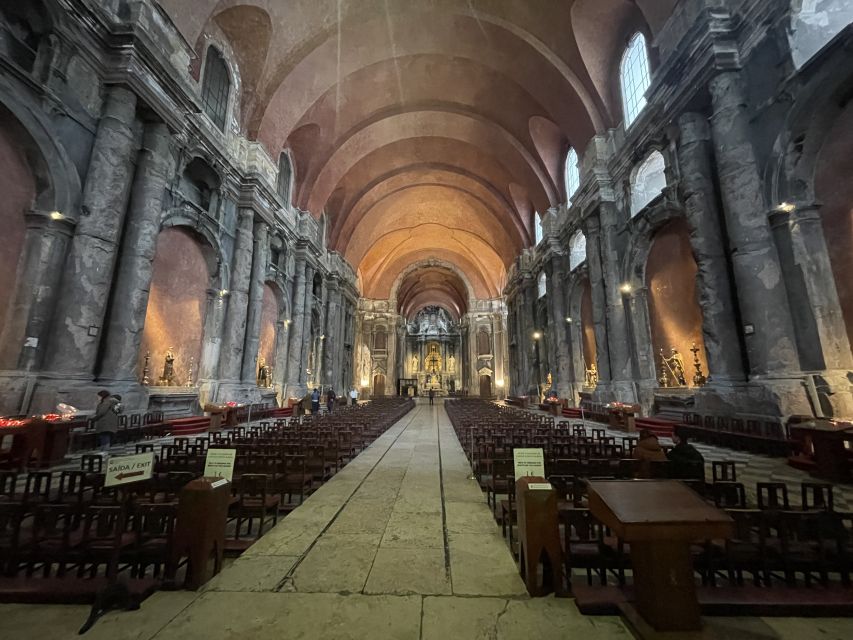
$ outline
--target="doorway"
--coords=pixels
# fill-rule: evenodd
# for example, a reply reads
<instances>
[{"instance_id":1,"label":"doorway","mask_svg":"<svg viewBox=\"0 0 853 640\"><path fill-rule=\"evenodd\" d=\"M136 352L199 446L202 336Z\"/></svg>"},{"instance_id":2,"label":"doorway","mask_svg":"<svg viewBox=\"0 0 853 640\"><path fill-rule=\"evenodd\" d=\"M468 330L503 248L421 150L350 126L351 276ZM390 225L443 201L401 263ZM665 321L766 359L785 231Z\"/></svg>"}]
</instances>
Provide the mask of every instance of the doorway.
<instances>
[{"instance_id":1,"label":"doorway","mask_svg":"<svg viewBox=\"0 0 853 640\"><path fill-rule=\"evenodd\" d=\"M376 397L385 396L385 383L386 379L384 374L375 374L373 381L373 396Z\"/></svg>"},{"instance_id":2,"label":"doorway","mask_svg":"<svg viewBox=\"0 0 853 640\"><path fill-rule=\"evenodd\" d=\"M490 375L480 375L480 398L492 398L492 381Z\"/></svg>"}]
</instances>

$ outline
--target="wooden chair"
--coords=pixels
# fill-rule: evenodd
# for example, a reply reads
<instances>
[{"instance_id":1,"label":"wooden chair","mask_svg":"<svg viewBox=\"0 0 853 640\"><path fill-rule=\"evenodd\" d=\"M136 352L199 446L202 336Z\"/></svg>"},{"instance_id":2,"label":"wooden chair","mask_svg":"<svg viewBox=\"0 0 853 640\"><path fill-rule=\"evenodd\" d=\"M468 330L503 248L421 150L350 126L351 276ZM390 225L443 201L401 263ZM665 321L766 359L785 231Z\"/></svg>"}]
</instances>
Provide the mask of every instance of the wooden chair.
<instances>
[{"instance_id":1,"label":"wooden chair","mask_svg":"<svg viewBox=\"0 0 853 640\"><path fill-rule=\"evenodd\" d=\"M730 482L737 482L736 466L734 461L712 461L712 482L716 483L717 481Z\"/></svg>"},{"instance_id":2,"label":"wooden chair","mask_svg":"<svg viewBox=\"0 0 853 640\"><path fill-rule=\"evenodd\" d=\"M603 528L587 508L574 508L560 511L559 515L563 526L563 540L566 574L570 585L572 578L572 569L577 568L586 569L587 583L591 586L593 582L593 573L597 574L601 585L606 585L606 576L605 559L602 552Z\"/></svg>"},{"instance_id":3,"label":"wooden chair","mask_svg":"<svg viewBox=\"0 0 853 640\"><path fill-rule=\"evenodd\" d=\"M726 509L746 509L747 507L745 488L743 484L738 482L720 481L712 484L710 488L715 506Z\"/></svg>"},{"instance_id":4,"label":"wooden chair","mask_svg":"<svg viewBox=\"0 0 853 640\"><path fill-rule=\"evenodd\" d=\"M790 510L787 484L779 482L761 482L756 484L757 492L757 500L759 509L764 510Z\"/></svg>"},{"instance_id":5,"label":"wooden chair","mask_svg":"<svg viewBox=\"0 0 853 640\"><path fill-rule=\"evenodd\" d=\"M816 510L834 511L833 489L833 485L824 483L806 482L801 483L801 503L803 511Z\"/></svg>"},{"instance_id":6,"label":"wooden chair","mask_svg":"<svg viewBox=\"0 0 853 640\"><path fill-rule=\"evenodd\" d=\"M243 474L239 482L236 496L237 500L230 509L236 521L235 534L235 539L240 539L243 523L247 524L246 535L250 535L252 531L253 520L257 518L259 521L256 539L260 538L263 533L265 523L271 516L274 526L278 519L279 496L269 494L269 480L267 476L262 474Z\"/></svg>"}]
</instances>

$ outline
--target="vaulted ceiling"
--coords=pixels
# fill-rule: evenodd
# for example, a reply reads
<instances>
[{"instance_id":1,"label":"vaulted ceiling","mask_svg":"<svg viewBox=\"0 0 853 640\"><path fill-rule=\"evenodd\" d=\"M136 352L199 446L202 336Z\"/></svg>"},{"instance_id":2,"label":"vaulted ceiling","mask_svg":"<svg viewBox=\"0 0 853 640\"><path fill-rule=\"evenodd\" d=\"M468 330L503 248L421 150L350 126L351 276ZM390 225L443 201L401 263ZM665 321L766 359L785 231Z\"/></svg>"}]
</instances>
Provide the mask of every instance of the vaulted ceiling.
<instances>
[{"instance_id":1,"label":"vaulted ceiling","mask_svg":"<svg viewBox=\"0 0 853 640\"><path fill-rule=\"evenodd\" d=\"M289 148L296 169L293 204L318 216L327 214L330 248L339 251L358 271L364 297L385 299L396 293L399 309L408 315L429 304L440 304L458 316L470 299L499 297L508 266L521 249L534 243L533 215L566 200L562 178L564 153L570 145L582 151L591 137L622 120L618 91L614 82L624 44L637 29L652 37L671 13L675 0L159 0L179 30L201 55L208 42L218 43L237 64L240 78L237 119L244 134L263 143L274 158Z\"/></svg>"}]
</instances>

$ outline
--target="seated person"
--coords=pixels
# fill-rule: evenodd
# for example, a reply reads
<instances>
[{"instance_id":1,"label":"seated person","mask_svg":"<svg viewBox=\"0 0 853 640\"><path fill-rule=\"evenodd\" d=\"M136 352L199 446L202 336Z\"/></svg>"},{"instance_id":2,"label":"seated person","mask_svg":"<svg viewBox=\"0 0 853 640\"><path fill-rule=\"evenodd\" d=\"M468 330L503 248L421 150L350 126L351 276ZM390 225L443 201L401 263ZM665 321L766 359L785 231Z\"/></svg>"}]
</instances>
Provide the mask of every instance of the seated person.
<instances>
[{"instance_id":1,"label":"seated person","mask_svg":"<svg viewBox=\"0 0 853 640\"><path fill-rule=\"evenodd\" d=\"M639 435L639 440L632 453L632 457L640 462L637 477L643 478L647 478L651 477L651 467L653 462L663 462L667 461L667 457L664 451L660 445L657 437L650 431L644 428Z\"/></svg>"},{"instance_id":2,"label":"seated person","mask_svg":"<svg viewBox=\"0 0 853 640\"><path fill-rule=\"evenodd\" d=\"M666 454L669 461L668 474L670 478L689 480L705 480L704 457L693 445L689 444L687 435L682 427L676 427L673 436L674 447Z\"/></svg>"}]
</instances>

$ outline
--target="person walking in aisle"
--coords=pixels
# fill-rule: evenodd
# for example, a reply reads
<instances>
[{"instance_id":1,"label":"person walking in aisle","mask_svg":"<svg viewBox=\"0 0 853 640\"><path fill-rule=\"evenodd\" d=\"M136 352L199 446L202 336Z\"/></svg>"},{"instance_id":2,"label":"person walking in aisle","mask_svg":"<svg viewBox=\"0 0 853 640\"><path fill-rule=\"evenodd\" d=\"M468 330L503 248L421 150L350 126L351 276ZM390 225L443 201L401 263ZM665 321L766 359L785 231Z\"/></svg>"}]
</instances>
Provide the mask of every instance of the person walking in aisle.
<instances>
[{"instance_id":1,"label":"person walking in aisle","mask_svg":"<svg viewBox=\"0 0 853 640\"><path fill-rule=\"evenodd\" d=\"M319 389L315 387L311 395L311 407L312 415L318 415L320 410L320 405L321 395Z\"/></svg>"},{"instance_id":2,"label":"person walking in aisle","mask_svg":"<svg viewBox=\"0 0 853 640\"><path fill-rule=\"evenodd\" d=\"M435 393L433 389L429 389L428 393L429 401L429 405L434 405L434 399Z\"/></svg>"},{"instance_id":3,"label":"person walking in aisle","mask_svg":"<svg viewBox=\"0 0 853 640\"><path fill-rule=\"evenodd\" d=\"M333 411L337 396L332 388L330 387L327 393L327 411L330 415Z\"/></svg>"},{"instance_id":4,"label":"person walking in aisle","mask_svg":"<svg viewBox=\"0 0 853 640\"><path fill-rule=\"evenodd\" d=\"M351 405L357 405L358 393L357 389L354 386L349 393L349 396L351 400Z\"/></svg>"}]
</instances>

